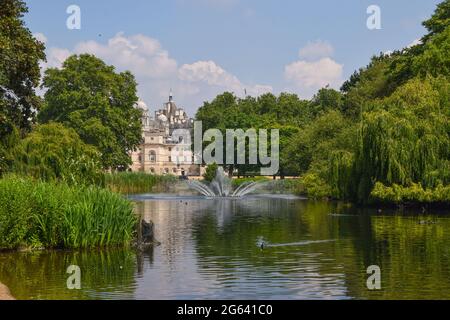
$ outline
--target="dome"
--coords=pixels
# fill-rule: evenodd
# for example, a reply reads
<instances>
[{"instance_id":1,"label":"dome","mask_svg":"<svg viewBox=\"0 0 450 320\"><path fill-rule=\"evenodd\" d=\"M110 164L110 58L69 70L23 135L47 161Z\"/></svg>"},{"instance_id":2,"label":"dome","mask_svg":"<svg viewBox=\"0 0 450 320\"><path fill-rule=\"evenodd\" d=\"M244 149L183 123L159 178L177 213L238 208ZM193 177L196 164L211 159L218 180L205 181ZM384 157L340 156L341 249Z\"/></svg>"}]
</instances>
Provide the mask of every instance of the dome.
<instances>
[{"instance_id":1,"label":"dome","mask_svg":"<svg viewBox=\"0 0 450 320\"><path fill-rule=\"evenodd\" d=\"M146 111L148 110L148 108L146 104L144 103L146 102L144 102L140 100L141 101L139 101L135 104L136 108Z\"/></svg>"}]
</instances>

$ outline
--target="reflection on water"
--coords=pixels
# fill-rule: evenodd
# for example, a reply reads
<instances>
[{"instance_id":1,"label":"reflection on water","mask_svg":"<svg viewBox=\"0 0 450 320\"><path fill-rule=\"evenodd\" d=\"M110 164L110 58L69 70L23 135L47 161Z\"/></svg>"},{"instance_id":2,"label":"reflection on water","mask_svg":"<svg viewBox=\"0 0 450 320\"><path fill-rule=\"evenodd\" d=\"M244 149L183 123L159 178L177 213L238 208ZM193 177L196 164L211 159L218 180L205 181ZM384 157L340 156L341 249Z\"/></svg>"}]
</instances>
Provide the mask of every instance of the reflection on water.
<instances>
[{"instance_id":1,"label":"reflection on water","mask_svg":"<svg viewBox=\"0 0 450 320\"><path fill-rule=\"evenodd\" d=\"M261 196L236 200L211 200L189 196L182 197L166 196L159 199L136 197L136 212L156 224L156 239L162 244L141 254L130 249L99 250L78 252L64 251L0 254L0 281L8 285L16 298L51 299L211 299L215 298L230 299L319 299L323 298L340 299L450 299L450 218L444 215L429 217L421 215L362 210L335 203L311 202L293 197L267 197ZM82 272L82 290L66 290L66 268L72 264L79 265ZM366 286L366 268L371 265L381 266L382 291L369 291ZM423 220L434 220L436 224L419 224ZM259 244L265 242L264 250Z\"/></svg>"}]
</instances>

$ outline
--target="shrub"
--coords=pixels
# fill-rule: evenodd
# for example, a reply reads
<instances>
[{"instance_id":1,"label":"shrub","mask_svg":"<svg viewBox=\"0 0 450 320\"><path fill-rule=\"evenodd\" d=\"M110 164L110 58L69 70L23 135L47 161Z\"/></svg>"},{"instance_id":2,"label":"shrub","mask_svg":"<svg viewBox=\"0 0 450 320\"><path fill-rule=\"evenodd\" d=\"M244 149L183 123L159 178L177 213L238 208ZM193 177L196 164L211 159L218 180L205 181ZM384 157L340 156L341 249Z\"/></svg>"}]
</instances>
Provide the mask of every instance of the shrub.
<instances>
[{"instance_id":1,"label":"shrub","mask_svg":"<svg viewBox=\"0 0 450 320\"><path fill-rule=\"evenodd\" d=\"M394 203L399 204L408 202L409 203L450 203L450 185L445 185L439 184L436 188L430 189L424 189L420 183L413 183L407 187L394 184L391 186L387 186L377 181L370 195L372 202L385 203Z\"/></svg>"},{"instance_id":2,"label":"shrub","mask_svg":"<svg viewBox=\"0 0 450 320\"><path fill-rule=\"evenodd\" d=\"M303 190L309 198L314 199L320 199L325 198L331 196L332 192L331 187L322 179L316 174L312 173L308 173L301 177L299 183L300 181L301 186L298 186L299 190Z\"/></svg>"}]
</instances>

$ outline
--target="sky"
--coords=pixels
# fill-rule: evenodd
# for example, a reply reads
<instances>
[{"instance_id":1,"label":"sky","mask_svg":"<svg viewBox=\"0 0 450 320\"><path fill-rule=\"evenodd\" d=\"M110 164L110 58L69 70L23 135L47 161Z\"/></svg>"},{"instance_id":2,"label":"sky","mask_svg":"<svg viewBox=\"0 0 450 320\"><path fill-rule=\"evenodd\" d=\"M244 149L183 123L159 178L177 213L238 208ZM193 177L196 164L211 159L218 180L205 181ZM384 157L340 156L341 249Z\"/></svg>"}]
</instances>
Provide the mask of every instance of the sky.
<instances>
[{"instance_id":1,"label":"sky","mask_svg":"<svg viewBox=\"0 0 450 320\"><path fill-rule=\"evenodd\" d=\"M311 98L318 89L327 85L337 89L356 70L368 64L372 55L406 47L417 42L426 32L421 22L429 18L440 0L232 0L25 0L29 8L24 21L35 36L46 44L47 62L42 64L43 70L50 67L61 67L62 62L72 54L89 53L94 54L115 67L117 71L130 70L137 78L139 98L153 111L160 108L167 100L171 88L177 105L186 109L191 116L206 101L225 91L233 92L240 97L247 95L257 96L267 92L277 94L284 92L296 93L302 98ZM80 7L80 29L69 29L66 22L73 12L66 13L70 4ZM367 12L369 5L377 5L380 9L381 29L368 29L367 22L374 12Z\"/></svg>"}]
</instances>

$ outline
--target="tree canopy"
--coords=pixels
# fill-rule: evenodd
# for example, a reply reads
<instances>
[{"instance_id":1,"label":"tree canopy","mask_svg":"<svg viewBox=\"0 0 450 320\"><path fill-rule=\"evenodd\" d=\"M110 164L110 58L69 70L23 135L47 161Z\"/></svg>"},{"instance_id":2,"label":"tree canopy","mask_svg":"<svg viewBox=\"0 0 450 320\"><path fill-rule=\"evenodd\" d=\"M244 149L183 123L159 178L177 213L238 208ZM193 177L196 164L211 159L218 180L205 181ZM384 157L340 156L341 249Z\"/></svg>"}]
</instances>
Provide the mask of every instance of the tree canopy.
<instances>
[{"instance_id":1,"label":"tree canopy","mask_svg":"<svg viewBox=\"0 0 450 320\"><path fill-rule=\"evenodd\" d=\"M436 201L447 199L450 181L450 68L450 0L446 0L439 5L431 18L423 23L429 31L418 44L389 54L380 54L373 57L369 65L356 71L343 85L340 92L329 88L323 88L310 100L300 100L297 96L284 93L277 97L271 94L266 94L258 98L239 99L228 93L219 96L214 100L203 105L197 113L197 120L203 120L203 129L216 128L279 128L281 134L280 175L298 175L306 191L311 195L326 196L366 203L374 198L380 200L380 190L396 190L397 194L406 194L405 198L411 199L417 190L417 199L432 198ZM440 196L428 197L430 190L439 190ZM246 166L239 166L245 173Z\"/></svg>"},{"instance_id":2,"label":"tree canopy","mask_svg":"<svg viewBox=\"0 0 450 320\"><path fill-rule=\"evenodd\" d=\"M131 162L129 152L135 149L140 143L142 136L141 111L134 107L138 99L136 95L136 82L134 76L129 72L116 73L114 67L106 65L103 61L92 55L85 54L70 56L64 63L61 69L54 68L46 70L42 86L47 89L45 96L45 103L39 115L40 122L45 123L52 121L62 123L66 126L74 129L85 143L97 147L101 154L101 161L103 168L126 168Z\"/></svg>"},{"instance_id":3,"label":"tree canopy","mask_svg":"<svg viewBox=\"0 0 450 320\"><path fill-rule=\"evenodd\" d=\"M39 84L40 78L40 71L39 62L45 60L44 44L35 39L29 29L24 26L23 16L28 10L24 2L20 0L2 0L0 3L0 149L5 148L6 139L8 139L8 135L12 134L17 127L22 135L30 131L41 102L40 98L36 96L35 89Z\"/></svg>"}]
</instances>

